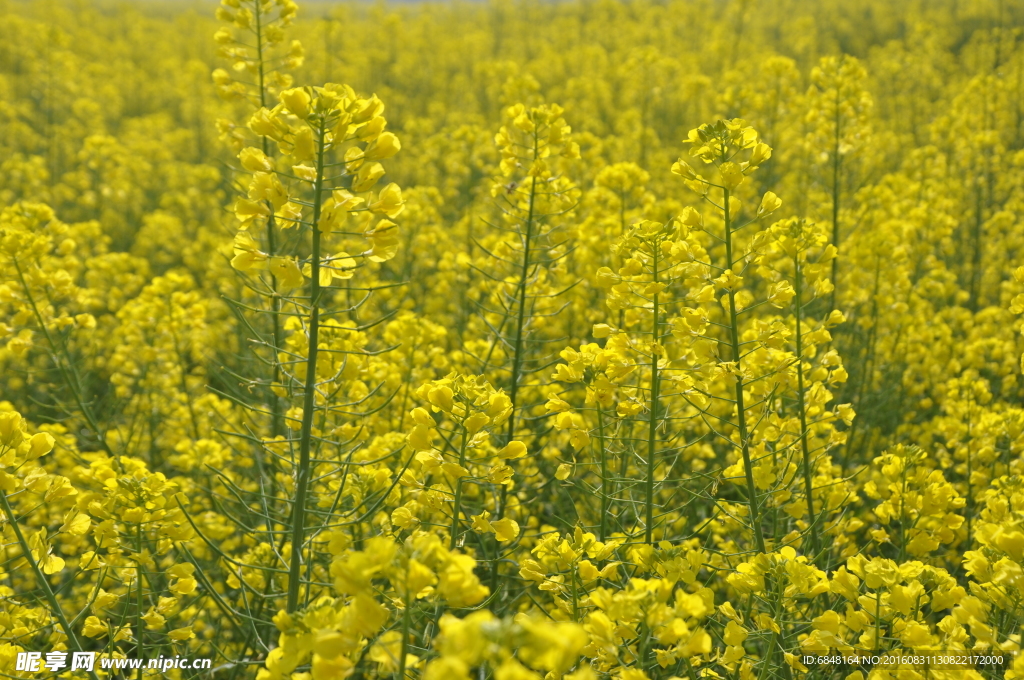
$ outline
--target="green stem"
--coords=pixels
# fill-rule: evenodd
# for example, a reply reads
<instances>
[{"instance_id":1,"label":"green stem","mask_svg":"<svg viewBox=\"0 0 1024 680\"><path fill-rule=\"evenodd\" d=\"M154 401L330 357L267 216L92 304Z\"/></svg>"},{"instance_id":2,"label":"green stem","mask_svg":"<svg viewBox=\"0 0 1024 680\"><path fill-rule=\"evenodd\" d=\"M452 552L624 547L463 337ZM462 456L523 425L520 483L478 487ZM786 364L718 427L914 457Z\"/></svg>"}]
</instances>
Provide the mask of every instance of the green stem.
<instances>
[{"instance_id":1,"label":"green stem","mask_svg":"<svg viewBox=\"0 0 1024 680\"><path fill-rule=\"evenodd\" d=\"M900 512L900 544L898 564L902 564L905 557L905 548L907 540L908 530L908 520L906 510L907 484L907 465L905 461L901 473Z\"/></svg>"},{"instance_id":2,"label":"green stem","mask_svg":"<svg viewBox=\"0 0 1024 680\"><path fill-rule=\"evenodd\" d=\"M317 170L314 188L312 231L310 314L308 322L308 345L304 391L303 414L300 430L299 445L300 457L296 474L296 494L292 514L291 551L287 605L288 613L294 612L298 607L303 548L305 540L306 503L311 472L310 455L315 400L318 348L320 300L320 284L319 280L321 235L318 225L322 204L325 144L325 131L322 120L318 126Z\"/></svg>"},{"instance_id":3,"label":"green stem","mask_svg":"<svg viewBox=\"0 0 1024 680\"><path fill-rule=\"evenodd\" d=\"M833 196L832 207L832 242L838 250L840 246L840 227L839 222L840 200L840 158L839 154L841 131L841 122L842 118L839 108L840 87L836 85L836 113L834 143L832 157L832 192ZM838 268L839 260L838 256L832 259L831 274L831 279L833 286L830 302L830 312L836 308L838 297Z\"/></svg>"},{"instance_id":4,"label":"green stem","mask_svg":"<svg viewBox=\"0 0 1024 680\"><path fill-rule=\"evenodd\" d=\"M144 637L142 620L144 603L143 600L143 582L144 578L141 560L142 556L142 524L136 525L136 539L137 565L136 612L135 623L137 639L137 643L136 647L137 657L141 659L145 657ZM140 666L137 673L138 680L142 680L143 672Z\"/></svg>"},{"instance_id":5,"label":"green stem","mask_svg":"<svg viewBox=\"0 0 1024 680\"><path fill-rule=\"evenodd\" d=\"M453 506L452 521L450 533L450 542L449 549L456 549L457 542L459 517L461 513L462 489L462 478L460 477L456 482ZM468 431L463 427L462 439L460 449L459 465L465 468Z\"/></svg>"},{"instance_id":6,"label":"green stem","mask_svg":"<svg viewBox=\"0 0 1024 680\"><path fill-rule=\"evenodd\" d=\"M815 512L813 497L812 463L809 449L803 359L802 310L802 295L803 281L801 265L798 252L794 256L795 272L795 333L798 386L798 406L801 432L800 437L803 460L804 481L807 509L810 525L810 548L807 552L812 555L816 555L820 544L818 529L818 519Z\"/></svg>"},{"instance_id":7,"label":"green stem","mask_svg":"<svg viewBox=\"0 0 1024 680\"><path fill-rule=\"evenodd\" d=\"M73 632L67 618L50 585L35 559L11 507L6 493L0 492L0 501L8 521L14 532L23 554L43 592L53 614L57 619L73 650L80 652L84 650L77 637ZM89 671L90 677L94 680L98 680L97 674L93 671Z\"/></svg>"},{"instance_id":8,"label":"green stem","mask_svg":"<svg viewBox=\"0 0 1024 680\"><path fill-rule=\"evenodd\" d=\"M654 476L656 467L658 411L660 395L660 378L658 370L659 354L658 344L660 339L659 326L659 294L655 293L653 297L653 333L651 351L651 400L649 416L648 431L647 471L645 485L646 521L645 542L650 545L653 540L654 508ZM659 284L659 265L660 245L655 241L653 249L653 280L654 284Z\"/></svg>"},{"instance_id":9,"label":"green stem","mask_svg":"<svg viewBox=\"0 0 1024 680\"><path fill-rule=\"evenodd\" d=\"M876 590L875 625L875 639L874 654L875 656L879 655L880 649L880 613L881 585L879 585L879 589Z\"/></svg>"},{"instance_id":10,"label":"green stem","mask_svg":"<svg viewBox=\"0 0 1024 680\"><path fill-rule=\"evenodd\" d=\"M860 379L853 398L854 409L859 409L866 392L866 386L870 385L872 381L871 373L874 369L874 352L878 325L880 321L878 304L880 287L881 256L877 255L876 259L871 299L872 303L870 315L871 325L860 363ZM845 470L853 457L854 441L859 424L863 421L864 415L854 420L847 431L847 436L841 468Z\"/></svg>"},{"instance_id":11,"label":"green stem","mask_svg":"<svg viewBox=\"0 0 1024 680\"><path fill-rule=\"evenodd\" d=\"M62 343L59 348L44 320L36 302L26 281L20 263L16 257L12 257L12 262L16 270L23 289L32 309L33 313L50 349L53 360L59 371L65 385L71 393L78 407L90 430L106 453L115 459L116 464L120 467L120 456L115 456L107 444L105 435L101 430L98 421L83 396L81 388L66 346Z\"/></svg>"},{"instance_id":12,"label":"green stem","mask_svg":"<svg viewBox=\"0 0 1024 680\"><path fill-rule=\"evenodd\" d=\"M531 177L531 183L528 213L525 225L525 233L523 257L518 288L518 304L509 397L512 405L512 410L508 420L508 431L507 440L511 442L515 435L515 422L519 383L521 378L524 351L523 346L523 337L526 324L526 303L530 262L536 191L536 177ZM498 514L499 520L504 510L504 502ZM535 140L535 157L537 156Z\"/></svg>"},{"instance_id":13,"label":"green stem","mask_svg":"<svg viewBox=\"0 0 1024 680\"><path fill-rule=\"evenodd\" d=\"M521 377L524 350L523 345L523 336L526 323L526 303L535 210L536 186L536 177L531 177L529 205L525 226L523 257L518 288L518 307L510 382L509 397L511 405L511 411L508 419L506 443L511 442L515 435L515 424L519 384ZM503 519L507 501L508 486L502 484L495 514L497 519ZM496 590L499 573L499 563L496 556L491 572L491 584L492 592ZM535 161L539 155L537 134L535 133L533 155Z\"/></svg>"},{"instance_id":14,"label":"green stem","mask_svg":"<svg viewBox=\"0 0 1024 680\"><path fill-rule=\"evenodd\" d=\"M398 680L405 680L406 670L406 660L408 653L409 637L411 622L411 594L408 582L408 567L407 565L404 604L402 623L402 640L399 663Z\"/></svg>"},{"instance_id":15,"label":"green stem","mask_svg":"<svg viewBox=\"0 0 1024 680\"><path fill-rule=\"evenodd\" d=\"M578 564L572 564L570 571L571 584L570 582L572 603L573 621L579 623L579 598L577 586L578 570Z\"/></svg>"},{"instance_id":16,"label":"green stem","mask_svg":"<svg viewBox=\"0 0 1024 680\"><path fill-rule=\"evenodd\" d=\"M273 373L273 384L281 384L281 367L276 354L282 346L282 334L280 322L281 300L277 293L276 276L270 271L271 289L275 292L271 297L271 317L274 355L272 359ZM263 14L261 2L255 2L256 47L258 68L258 87L261 108L265 108L267 103L267 93L265 79L264 38L262 28ZM283 427L283 418L280 398L272 390L270 395L271 407L271 435L274 439L281 434ZM275 229L276 223L272 204L267 201L270 214L266 223L267 253L270 257L276 256ZM261 137L262 150L265 155L270 155L271 151L268 138Z\"/></svg>"},{"instance_id":17,"label":"green stem","mask_svg":"<svg viewBox=\"0 0 1024 680\"><path fill-rule=\"evenodd\" d=\"M731 347L731 356L735 365L735 396L737 411L737 425L740 449L744 464L751 526L758 551L765 552L765 543L760 520L758 502L751 461L745 409L744 386L741 361L738 320L735 301L735 292L731 287L728 291L729 307L729 332ZM726 248L727 269L731 271L734 263L733 255L732 226L729 201L730 201L729 189L723 189L724 201L725 244Z\"/></svg>"},{"instance_id":18,"label":"green stem","mask_svg":"<svg viewBox=\"0 0 1024 680\"><path fill-rule=\"evenodd\" d=\"M600 502L601 506L600 517L599 539L602 543L606 540L607 532L607 520L610 498L609 499L610 488L608 474L608 465L603 416L603 412L599 403L597 408L598 426L598 439L600 450L601 480L601 487Z\"/></svg>"},{"instance_id":19,"label":"green stem","mask_svg":"<svg viewBox=\"0 0 1024 680\"><path fill-rule=\"evenodd\" d=\"M973 395L968 401L967 426L966 457L966 470L967 474L966 483L966 522L967 526L966 545L969 549L971 546L972 530L972 522L975 504L972 489L972 422L970 406L973 399Z\"/></svg>"}]
</instances>

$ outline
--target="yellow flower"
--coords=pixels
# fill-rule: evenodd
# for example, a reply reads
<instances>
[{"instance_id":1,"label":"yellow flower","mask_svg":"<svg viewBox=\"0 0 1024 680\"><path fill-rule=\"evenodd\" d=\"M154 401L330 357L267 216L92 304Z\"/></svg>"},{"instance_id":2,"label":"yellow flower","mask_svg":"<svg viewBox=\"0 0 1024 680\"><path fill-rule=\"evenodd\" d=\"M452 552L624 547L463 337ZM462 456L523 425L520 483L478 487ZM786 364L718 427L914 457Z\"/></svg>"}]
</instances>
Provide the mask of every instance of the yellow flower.
<instances>
[{"instance_id":1,"label":"yellow flower","mask_svg":"<svg viewBox=\"0 0 1024 680\"><path fill-rule=\"evenodd\" d=\"M498 457L508 460L520 458L527 455L527 447L523 442L515 440L510 442L497 453Z\"/></svg>"},{"instance_id":2,"label":"yellow flower","mask_svg":"<svg viewBox=\"0 0 1024 680\"><path fill-rule=\"evenodd\" d=\"M499 541L504 542L508 542L514 540L520 534L520 528L517 522L508 518L502 518L491 523L492 526Z\"/></svg>"},{"instance_id":3,"label":"yellow flower","mask_svg":"<svg viewBox=\"0 0 1024 680\"><path fill-rule=\"evenodd\" d=\"M310 116L310 110L311 98L308 92L302 88L294 88L285 90L280 93L280 100L287 110L299 118L304 120Z\"/></svg>"},{"instance_id":4,"label":"yellow flower","mask_svg":"<svg viewBox=\"0 0 1024 680\"><path fill-rule=\"evenodd\" d=\"M254 173L268 173L272 172L274 168L273 161L269 158L259 149L252 147L247 147L238 154L239 160L243 168L248 171Z\"/></svg>"},{"instance_id":5,"label":"yellow flower","mask_svg":"<svg viewBox=\"0 0 1024 680\"><path fill-rule=\"evenodd\" d=\"M719 168L723 183L726 189L733 190L743 182L744 176L740 168L736 163L731 162L727 162L722 164Z\"/></svg>"},{"instance_id":6,"label":"yellow flower","mask_svg":"<svg viewBox=\"0 0 1024 680\"><path fill-rule=\"evenodd\" d=\"M140 618L145 622L147 630L159 630L163 628L166 621L165 617L160 614L151 608L145 615Z\"/></svg>"},{"instance_id":7,"label":"yellow flower","mask_svg":"<svg viewBox=\"0 0 1024 680\"><path fill-rule=\"evenodd\" d=\"M369 160L381 160L392 157L401 150L401 145L397 137L392 132L384 132L373 142L368 146L365 152L365 158Z\"/></svg>"},{"instance_id":8,"label":"yellow flower","mask_svg":"<svg viewBox=\"0 0 1024 680\"><path fill-rule=\"evenodd\" d=\"M724 639L727 645L734 646L741 645L746 639L748 635L747 631L741 626L731 619L726 626L724 634Z\"/></svg>"},{"instance_id":9,"label":"yellow flower","mask_svg":"<svg viewBox=\"0 0 1024 680\"><path fill-rule=\"evenodd\" d=\"M385 215L390 218L393 219L399 216L405 208L405 204L402 198L401 191L397 184L391 183L380 191L377 201L370 203L368 207L372 212Z\"/></svg>"},{"instance_id":10,"label":"yellow flower","mask_svg":"<svg viewBox=\"0 0 1024 680\"><path fill-rule=\"evenodd\" d=\"M352 186L352 191L359 193L370 190L385 173L383 166L380 163L374 162L363 164L353 179Z\"/></svg>"},{"instance_id":11,"label":"yellow flower","mask_svg":"<svg viewBox=\"0 0 1024 680\"><path fill-rule=\"evenodd\" d=\"M82 631L83 634L88 637L98 637L108 633L108 628L97 616L90 616L86 618Z\"/></svg>"},{"instance_id":12,"label":"yellow flower","mask_svg":"<svg viewBox=\"0 0 1024 680\"><path fill-rule=\"evenodd\" d=\"M268 269L275 277L283 289L295 288L303 284L304 278L297 264L294 259L283 257L270 257Z\"/></svg>"},{"instance_id":13,"label":"yellow flower","mask_svg":"<svg viewBox=\"0 0 1024 680\"><path fill-rule=\"evenodd\" d=\"M192 639L196 636L195 635L191 626L172 630L168 632L168 636L173 640L180 642Z\"/></svg>"},{"instance_id":14,"label":"yellow flower","mask_svg":"<svg viewBox=\"0 0 1024 680\"><path fill-rule=\"evenodd\" d=\"M773 192L770 191L765 193L757 210L757 217L763 217L775 211L781 206L782 202Z\"/></svg>"}]
</instances>

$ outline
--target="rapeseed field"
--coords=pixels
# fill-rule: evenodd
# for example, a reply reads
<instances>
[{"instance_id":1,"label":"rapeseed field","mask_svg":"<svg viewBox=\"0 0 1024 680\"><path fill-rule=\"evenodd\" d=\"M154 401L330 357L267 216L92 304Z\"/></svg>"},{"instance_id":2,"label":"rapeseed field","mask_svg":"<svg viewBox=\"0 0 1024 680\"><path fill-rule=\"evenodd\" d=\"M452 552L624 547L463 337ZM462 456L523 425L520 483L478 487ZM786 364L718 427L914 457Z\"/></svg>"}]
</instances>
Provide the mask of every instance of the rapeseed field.
<instances>
[{"instance_id":1,"label":"rapeseed field","mask_svg":"<svg viewBox=\"0 0 1024 680\"><path fill-rule=\"evenodd\" d=\"M384 5L260 0L124 3L95 0L0 0L0 676L12 678L213 678L217 680L896 680L1024 677L1024 381L1024 5L1006 0L502 0Z\"/></svg>"}]
</instances>

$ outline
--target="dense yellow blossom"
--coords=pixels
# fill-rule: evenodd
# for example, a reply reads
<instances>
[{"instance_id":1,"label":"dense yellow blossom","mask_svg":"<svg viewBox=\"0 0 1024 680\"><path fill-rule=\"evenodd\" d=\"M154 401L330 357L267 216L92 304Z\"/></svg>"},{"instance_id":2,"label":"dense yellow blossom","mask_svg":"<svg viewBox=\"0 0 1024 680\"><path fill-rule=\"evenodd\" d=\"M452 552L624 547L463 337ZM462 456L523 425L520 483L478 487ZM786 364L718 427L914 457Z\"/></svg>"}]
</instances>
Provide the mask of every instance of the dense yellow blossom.
<instances>
[{"instance_id":1,"label":"dense yellow blossom","mask_svg":"<svg viewBox=\"0 0 1024 680\"><path fill-rule=\"evenodd\" d=\"M278 680L567 680L1024 678L1024 609L1024 11L1014 2L575 0L402 5L222 0L219 8L156 0L144 3L0 0L0 535L0 676L36 677L15 665L19 652L91 651L105 658L210 657L213 675L173 668L166 677ZM811 664L813 656L906 654L904 663ZM938 665L912 660L921 654L1001 655L1004 661Z\"/></svg>"}]
</instances>

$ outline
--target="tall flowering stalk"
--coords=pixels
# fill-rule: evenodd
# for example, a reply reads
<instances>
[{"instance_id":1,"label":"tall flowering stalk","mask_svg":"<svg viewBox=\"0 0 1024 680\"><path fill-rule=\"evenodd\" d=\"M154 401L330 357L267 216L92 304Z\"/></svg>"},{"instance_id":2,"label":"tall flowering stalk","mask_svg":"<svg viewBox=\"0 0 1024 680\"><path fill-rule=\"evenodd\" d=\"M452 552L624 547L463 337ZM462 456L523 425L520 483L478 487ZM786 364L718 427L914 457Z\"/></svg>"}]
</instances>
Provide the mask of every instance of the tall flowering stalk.
<instances>
[{"instance_id":1,"label":"tall flowering stalk","mask_svg":"<svg viewBox=\"0 0 1024 680\"><path fill-rule=\"evenodd\" d=\"M727 420L735 433L720 433L740 455L745 485L748 520L757 550L764 553L766 546L762 521L763 511L757 488L753 452L757 450L751 418L767 408L769 401L755 398L753 392L771 384L765 377L778 373L772 365L758 366L754 363L759 357L751 352L759 345L770 345L769 338L779 333L779 327L768 327L753 339L745 339L741 319L757 306L754 296L744 285L744 269L764 246L764 232L759 232L745 242L740 242L740 231L779 208L781 201L772 191L764 195L754 215L744 221L736 191L748 176L771 157L771 147L758 140L757 132L738 119L701 125L689 133L690 155L714 169L713 179L706 179L681 159L672 166L673 173L683 177L689 188L698 194L717 215L718 233L705 226L703 216L691 209L682 220L704 230L718 246L711 251L718 257L706 263L708 284L702 289L701 303L717 299L724 314L716 343L717 351L707 344L708 337L701 332L693 336L699 341L699 352L713 359L714 372L732 385L729 393L716 395L716 402L727 404L732 412ZM767 302L785 303L794 295L790 285L775 284L768 290ZM697 318L708 318L708 313L700 313Z\"/></svg>"},{"instance_id":2,"label":"tall flowering stalk","mask_svg":"<svg viewBox=\"0 0 1024 680\"><path fill-rule=\"evenodd\" d=\"M573 142L560 105L550 104L529 107L518 103L504 110L504 124L494 138L501 157L491 194L499 213L494 235L478 244L485 255L475 269L482 275L485 294L479 303L484 331L492 338L484 356L479 357L484 373L497 372L496 384L505 385L512 410L507 418L505 444L513 442L518 436L530 441L529 433L519 433L529 421L524 416L532 400L537 400L536 385L530 380L549 360L544 351L551 334L542 321L557 314L564 305L559 298L573 284L565 281L563 261L571 250L563 227L580 194L563 170L580 155L578 145ZM501 484L494 513L499 520L505 517L508 501L509 485ZM496 587L500 567L494 563L491 587Z\"/></svg>"},{"instance_id":3,"label":"tall flowering stalk","mask_svg":"<svg viewBox=\"0 0 1024 680\"><path fill-rule=\"evenodd\" d=\"M300 67L305 59L301 41L293 40L285 47L287 32L298 12L298 6L291 0L224 0L216 15L225 25L214 34L221 57L231 62L232 70L254 80L246 81L238 78L225 69L215 69L213 79L220 96L228 100L244 102L247 116L254 111L268 107L279 92L293 84L293 77L286 71ZM252 139L253 132L229 119L219 119L218 126L223 139L236 154ZM267 317L270 327L269 347L280 347L284 341L280 297L272 296L266 300L269 306ZM275 256L280 246L275 214L270 210L261 238L268 256ZM272 436L279 436L284 429L283 402L272 392L268 394ZM272 385L281 382L281 367L273 353L263 358L270 368ZM259 147L265 157L272 158L276 150L268 137L257 136Z\"/></svg>"}]
</instances>

